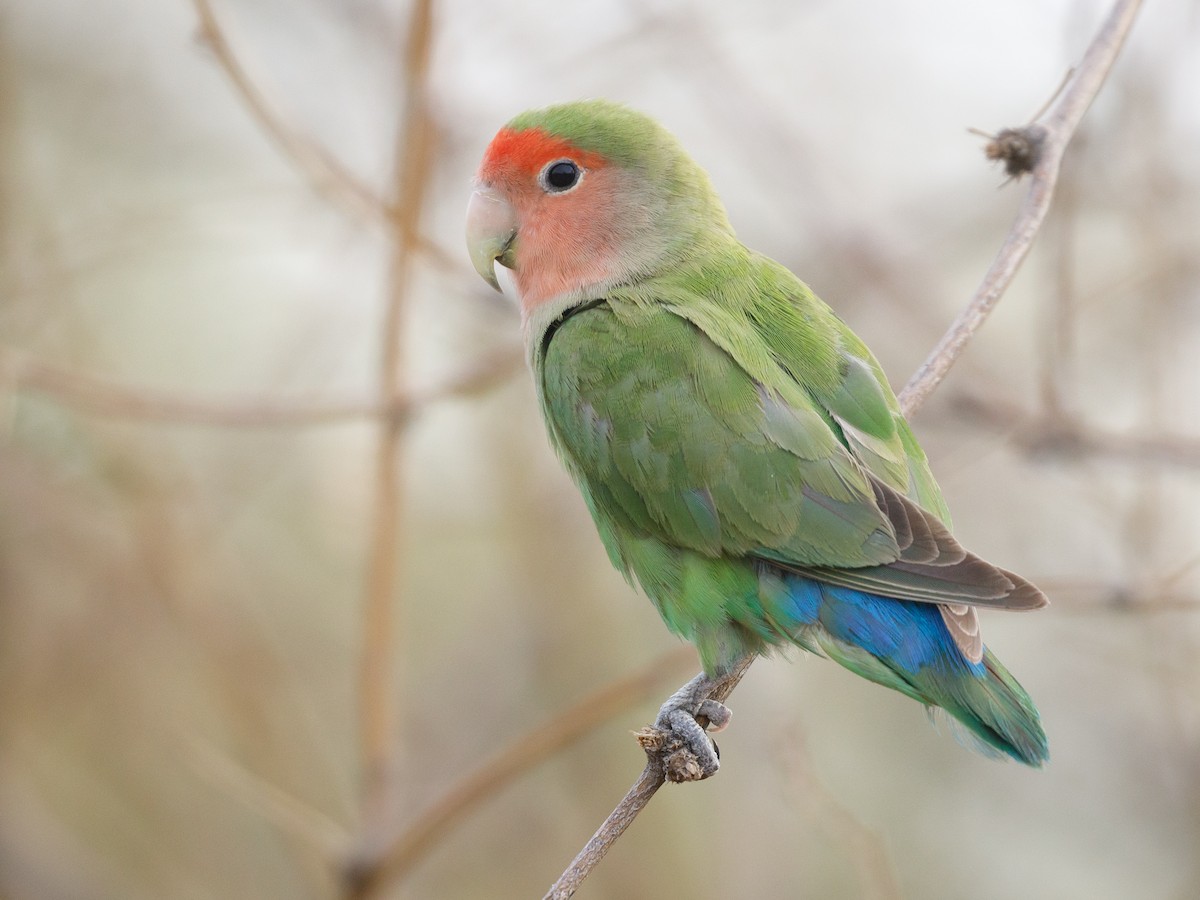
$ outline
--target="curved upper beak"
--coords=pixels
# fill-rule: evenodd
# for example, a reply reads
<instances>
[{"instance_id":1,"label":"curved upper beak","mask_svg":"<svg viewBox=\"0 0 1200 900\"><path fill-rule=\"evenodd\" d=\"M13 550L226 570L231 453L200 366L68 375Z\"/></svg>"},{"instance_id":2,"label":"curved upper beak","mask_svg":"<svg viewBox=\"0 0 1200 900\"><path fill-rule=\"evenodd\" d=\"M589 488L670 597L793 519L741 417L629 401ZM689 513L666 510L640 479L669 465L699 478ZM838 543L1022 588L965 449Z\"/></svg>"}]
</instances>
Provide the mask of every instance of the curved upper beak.
<instances>
[{"instance_id":1,"label":"curved upper beak","mask_svg":"<svg viewBox=\"0 0 1200 900\"><path fill-rule=\"evenodd\" d=\"M495 290L501 290L493 266L498 259L505 265L504 257L510 248L517 233L517 217L514 208L490 187L478 187L472 194L467 211L466 228L467 245L474 268Z\"/></svg>"}]
</instances>

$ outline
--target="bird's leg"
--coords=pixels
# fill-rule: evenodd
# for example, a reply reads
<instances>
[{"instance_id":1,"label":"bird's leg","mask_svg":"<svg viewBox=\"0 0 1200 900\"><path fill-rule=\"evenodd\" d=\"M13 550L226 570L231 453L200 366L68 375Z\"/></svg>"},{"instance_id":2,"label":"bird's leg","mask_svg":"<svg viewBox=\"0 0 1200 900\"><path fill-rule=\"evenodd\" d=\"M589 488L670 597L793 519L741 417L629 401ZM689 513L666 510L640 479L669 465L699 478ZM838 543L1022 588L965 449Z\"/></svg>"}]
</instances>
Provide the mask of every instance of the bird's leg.
<instances>
[{"instance_id":1,"label":"bird's leg","mask_svg":"<svg viewBox=\"0 0 1200 900\"><path fill-rule=\"evenodd\" d=\"M639 732L639 740L647 753L657 755L663 764L666 777L672 781L700 780L715 774L719 767L719 753L714 742L706 735L706 729L711 726L714 732L724 729L729 723L733 713L713 695L724 697L741 678L750 662L748 658L723 675L713 678L701 673L675 692L661 707L653 727Z\"/></svg>"},{"instance_id":2,"label":"bird's leg","mask_svg":"<svg viewBox=\"0 0 1200 900\"><path fill-rule=\"evenodd\" d=\"M673 735L691 753L699 767L699 777L704 778L716 773L719 767L719 756L715 745L707 736L705 727L698 720L704 717L719 730L727 725L731 717L730 709L717 701L708 698L716 684L704 674L700 674L676 691L661 707L655 722L655 728Z\"/></svg>"}]
</instances>

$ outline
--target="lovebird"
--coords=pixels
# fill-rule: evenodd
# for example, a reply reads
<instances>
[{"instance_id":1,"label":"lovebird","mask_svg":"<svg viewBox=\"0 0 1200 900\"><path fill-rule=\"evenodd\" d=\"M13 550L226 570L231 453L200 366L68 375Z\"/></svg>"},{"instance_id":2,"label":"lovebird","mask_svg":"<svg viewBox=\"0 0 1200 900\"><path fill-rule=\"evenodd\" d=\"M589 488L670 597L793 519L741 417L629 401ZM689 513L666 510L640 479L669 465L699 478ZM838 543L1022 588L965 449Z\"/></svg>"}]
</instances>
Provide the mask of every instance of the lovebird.
<instances>
[{"instance_id":1,"label":"lovebird","mask_svg":"<svg viewBox=\"0 0 1200 900\"><path fill-rule=\"evenodd\" d=\"M467 244L475 270L498 290L496 263L511 270L527 355L550 442L580 491L613 565L650 598L670 630L696 645L704 673L665 705L658 721L704 736L695 716L723 725L729 714L706 694L744 658L791 645L825 656L864 678L950 714L975 749L1038 767L1049 757L1046 737L1032 699L982 642L976 608L1034 609L1048 602L1033 584L970 553L955 540L943 496L879 363L860 339L793 272L739 242L709 177L668 130L646 115L612 101L588 100L524 112L500 129L484 153L467 210ZM707 774L719 765L707 739L694 745Z\"/></svg>"}]
</instances>

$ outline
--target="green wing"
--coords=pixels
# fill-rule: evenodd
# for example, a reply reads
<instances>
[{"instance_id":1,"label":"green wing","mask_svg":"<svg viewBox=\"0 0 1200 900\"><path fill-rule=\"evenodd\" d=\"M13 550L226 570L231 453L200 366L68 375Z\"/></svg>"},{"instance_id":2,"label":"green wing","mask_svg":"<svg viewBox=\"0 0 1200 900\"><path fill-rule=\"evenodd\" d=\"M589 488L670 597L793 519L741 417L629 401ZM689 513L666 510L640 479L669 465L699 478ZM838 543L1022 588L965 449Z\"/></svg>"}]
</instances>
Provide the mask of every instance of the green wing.
<instances>
[{"instance_id":1,"label":"green wing","mask_svg":"<svg viewBox=\"0 0 1200 900\"><path fill-rule=\"evenodd\" d=\"M544 396L554 436L597 506L625 528L712 556L750 556L766 551L795 564L868 566L897 558L895 535L872 496L868 475L853 462L815 406L796 390L788 403L750 378L735 361L693 324L660 307L626 309L605 305L571 316L551 338L545 361Z\"/></svg>"},{"instance_id":2,"label":"green wing","mask_svg":"<svg viewBox=\"0 0 1200 900\"><path fill-rule=\"evenodd\" d=\"M650 537L707 555L760 558L822 580L891 596L928 602L1010 607L1037 606L1044 601L1034 587L964 551L940 521L945 508L923 458L871 356L818 300L794 317L769 308L734 316L738 298L700 294L685 283L661 289L656 303L637 297L617 299L568 316L543 339L540 361L542 398L551 436L586 497L614 559L613 533ZM798 345L824 367L816 373L789 368ZM831 323L840 331L832 336L802 332ZM774 296L762 283L752 282L746 295Z\"/></svg>"}]
</instances>

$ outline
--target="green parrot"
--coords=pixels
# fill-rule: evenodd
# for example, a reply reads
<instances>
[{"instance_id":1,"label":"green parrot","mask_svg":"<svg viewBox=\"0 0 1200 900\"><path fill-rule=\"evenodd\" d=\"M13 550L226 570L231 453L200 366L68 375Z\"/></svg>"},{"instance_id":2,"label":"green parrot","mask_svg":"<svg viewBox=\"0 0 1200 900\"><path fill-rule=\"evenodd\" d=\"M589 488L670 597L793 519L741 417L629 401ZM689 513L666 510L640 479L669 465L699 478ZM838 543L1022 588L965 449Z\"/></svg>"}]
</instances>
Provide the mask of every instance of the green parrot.
<instances>
[{"instance_id":1,"label":"green parrot","mask_svg":"<svg viewBox=\"0 0 1200 900\"><path fill-rule=\"evenodd\" d=\"M978 749L1036 766L1048 759L1047 743L1034 702L982 642L976 608L1034 609L1048 602L1035 586L965 550L952 536L945 502L880 365L860 339L792 272L740 243L707 175L667 130L647 116L610 101L588 100L522 113L500 130L485 151L468 209L466 240L475 269L497 289L496 262L512 271L528 357L550 441L580 490L613 564L648 595L671 630L696 645L705 673L665 704L659 722L685 735L708 774L718 763L695 716L722 725L729 713L706 695L742 661L780 646L797 645L953 717Z\"/></svg>"}]
</instances>

